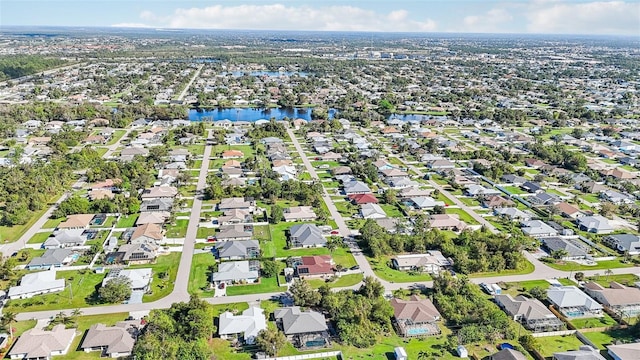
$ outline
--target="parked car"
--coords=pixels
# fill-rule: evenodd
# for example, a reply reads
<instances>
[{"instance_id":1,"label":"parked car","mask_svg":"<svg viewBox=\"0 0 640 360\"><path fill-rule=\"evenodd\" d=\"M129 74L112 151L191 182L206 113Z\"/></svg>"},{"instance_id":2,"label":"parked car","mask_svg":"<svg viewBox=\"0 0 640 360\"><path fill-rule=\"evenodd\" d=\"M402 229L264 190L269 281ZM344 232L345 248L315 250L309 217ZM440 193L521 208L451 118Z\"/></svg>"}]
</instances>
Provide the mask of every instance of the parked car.
<instances>
[{"instance_id":1,"label":"parked car","mask_svg":"<svg viewBox=\"0 0 640 360\"><path fill-rule=\"evenodd\" d=\"M360 268L360 266L359 265L355 265L351 267L350 270L359 270Z\"/></svg>"}]
</instances>

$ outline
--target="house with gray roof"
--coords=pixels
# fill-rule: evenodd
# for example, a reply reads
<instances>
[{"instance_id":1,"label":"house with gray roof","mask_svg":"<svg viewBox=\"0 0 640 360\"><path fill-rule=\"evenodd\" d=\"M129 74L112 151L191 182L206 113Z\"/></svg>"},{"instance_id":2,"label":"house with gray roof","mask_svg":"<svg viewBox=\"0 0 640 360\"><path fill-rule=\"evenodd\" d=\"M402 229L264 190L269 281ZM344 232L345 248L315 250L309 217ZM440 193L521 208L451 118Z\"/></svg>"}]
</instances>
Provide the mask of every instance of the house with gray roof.
<instances>
[{"instance_id":1,"label":"house with gray roof","mask_svg":"<svg viewBox=\"0 0 640 360\"><path fill-rule=\"evenodd\" d=\"M521 220L528 221L531 219L531 215L515 207L497 207L493 209L494 215L507 217L512 220Z\"/></svg>"},{"instance_id":2,"label":"house with gray roof","mask_svg":"<svg viewBox=\"0 0 640 360\"><path fill-rule=\"evenodd\" d=\"M505 295L495 295L496 303L510 316L515 320L523 324L526 328L535 332L552 331L560 330L565 324L553 314L543 303L536 299L531 299L521 295L514 298L510 295Z\"/></svg>"},{"instance_id":3,"label":"house with gray roof","mask_svg":"<svg viewBox=\"0 0 640 360\"><path fill-rule=\"evenodd\" d=\"M578 218L576 222L580 230L598 234L607 234L613 232L614 230L613 226L609 223L608 219L600 215L594 215L592 216L586 216Z\"/></svg>"},{"instance_id":4,"label":"house with gray roof","mask_svg":"<svg viewBox=\"0 0 640 360\"><path fill-rule=\"evenodd\" d=\"M216 234L216 241L229 241L246 240L250 240L253 235L252 232L247 230L244 225L240 224L233 224L229 225L224 225L220 226L218 234Z\"/></svg>"},{"instance_id":5,"label":"house with gray roof","mask_svg":"<svg viewBox=\"0 0 640 360\"><path fill-rule=\"evenodd\" d=\"M363 219L373 219L386 218L387 216L383 209L378 204L372 203L366 203L361 205L360 214Z\"/></svg>"},{"instance_id":6,"label":"house with gray roof","mask_svg":"<svg viewBox=\"0 0 640 360\"><path fill-rule=\"evenodd\" d=\"M313 247L321 247L326 245L326 239L323 235L322 231L314 224L300 224L292 226L288 231L289 235L289 244L291 248L297 248L304 247L302 248Z\"/></svg>"},{"instance_id":7,"label":"house with gray roof","mask_svg":"<svg viewBox=\"0 0 640 360\"><path fill-rule=\"evenodd\" d=\"M56 273L55 269L50 269L52 270L25 274L22 278L19 285L10 287L7 296L10 299L23 299L30 298L37 295L62 291L65 287L65 279L56 279Z\"/></svg>"},{"instance_id":8,"label":"house with gray roof","mask_svg":"<svg viewBox=\"0 0 640 360\"><path fill-rule=\"evenodd\" d=\"M489 358L489 360L526 360L527 358L526 356L519 351L513 349L507 348L505 348L494 354L492 354Z\"/></svg>"},{"instance_id":9,"label":"house with gray roof","mask_svg":"<svg viewBox=\"0 0 640 360\"><path fill-rule=\"evenodd\" d=\"M259 307L252 306L242 312L243 314L235 315L228 311L221 314L219 318L218 333L222 339L237 339L249 345L255 344L255 340L259 332L267 328L266 318L264 314L264 310Z\"/></svg>"},{"instance_id":10,"label":"house with gray roof","mask_svg":"<svg viewBox=\"0 0 640 360\"><path fill-rule=\"evenodd\" d=\"M623 318L628 318L635 317L640 314L640 289L635 287L628 287L616 282L610 282L610 287L605 287L598 283L594 282L589 282L584 285L584 291L590 296L618 315Z\"/></svg>"},{"instance_id":11,"label":"house with gray roof","mask_svg":"<svg viewBox=\"0 0 640 360\"><path fill-rule=\"evenodd\" d=\"M174 200L170 198L158 198L156 199L144 200L140 207L140 212L171 212L173 206Z\"/></svg>"},{"instance_id":12,"label":"house with gray roof","mask_svg":"<svg viewBox=\"0 0 640 360\"><path fill-rule=\"evenodd\" d=\"M427 196L420 196L418 197L414 197L410 198L408 204L409 202L413 208L418 209L432 209L436 206L445 206L445 203L442 201L437 201L431 197Z\"/></svg>"},{"instance_id":13,"label":"house with gray roof","mask_svg":"<svg viewBox=\"0 0 640 360\"><path fill-rule=\"evenodd\" d=\"M586 259L589 255L589 249L584 246L579 246L580 243L576 243L576 240L566 239L558 237L552 237L548 238L545 238L542 240L543 246L551 256L554 252L561 251L566 251L566 256L562 257L562 260L566 260L570 261Z\"/></svg>"},{"instance_id":14,"label":"house with gray roof","mask_svg":"<svg viewBox=\"0 0 640 360\"><path fill-rule=\"evenodd\" d=\"M361 181L354 180L349 182L348 182L343 185L344 191L346 195L371 193L370 189L366 184Z\"/></svg>"},{"instance_id":15,"label":"house with gray roof","mask_svg":"<svg viewBox=\"0 0 640 360\"><path fill-rule=\"evenodd\" d=\"M216 286L222 283L229 285L236 283L253 283L258 282L260 265L258 261L254 260L245 260L243 261L233 261L220 263L218 267L218 271L213 273L211 280Z\"/></svg>"},{"instance_id":16,"label":"house with gray roof","mask_svg":"<svg viewBox=\"0 0 640 360\"><path fill-rule=\"evenodd\" d=\"M601 192L600 193L600 198L607 200L615 204L630 204L634 202L634 200L631 196L614 190L608 189Z\"/></svg>"},{"instance_id":17,"label":"house with gray roof","mask_svg":"<svg viewBox=\"0 0 640 360\"><path fill-rule=\"evenodd\" d=\"M631 343L611 345L607 346L607 352L610 357L615 360L636 360L637 356L640 352L640 341L635 343Z\"/></svg>"},{"instance_id":18,"label":"house with gray roof","mask_svg":"<svg viewBox=\"0 0 640 360\"><path fill-rule=\"evenodd\" d=\"M602 316L602 306L593 299L575 286L552 286L547 291L547 298L566 318L577 318L600 317Z\"/></svg>"},{"instance_id":19,"label":"house with gray roof","mask_svg":"<svg viewBox=\"0 0 640 360\"><path fill-rule=\"evenodd\" d=\"M640 254L640 236L632 234L616 234L607 236L603 240L607 245L620 252L628 252L629 255L636 255Z\"/></svg>"},{"instance_id":20,"label":"house with gray roof","mask_svg":"<svg viewBox=\"0 0 640 360\"><path fill-rule=\"evenodd\" d=\"M588 345L580 346L578 350L573 350L561 352L557 352L553 354L553 360L606 360L606 358L601 355L599 350L592 347Z\"/></svg>"},{"instance_id":21,"label":"house with gray roof","mask_svg":"<svg viewBox=\"0 0 640 360\"><path fill-rule=\"evenodd\" d=\"M39 270L60 267L67 265L71 263L75 260L73 251L66 249L55 248L46 250L44 254L41 256L34 258L27 264L26 268L29 270Z\"/></svg>"},{"instance_id":22,"label":"house with gray roof","mask_svg":"<svg viewBox=\"0 0 640 360\"><path fill-rule=\"evenodd\" d=\"M558 234L557 230L556 230L544 222L540 220L532 220L526 221L521 222L523 234L531 236L537 238L542 237L557 236Z\"/></svg>"},{"instance_id":23,"label":"house with gray roof","mask_svg":"<svg viewBox=\"0 0 640 360\"><path fill-rule=\"evenodd\" d=\"M39 328L35 328L25 331L18 339L6 356L11 359L27 359L48 360L55 356L65 355L69 350L72 342L76 335L76 328L66 329L64 324L55 325L52 330L48 331Z\"/></svg>"},{"instance_id":24,"label":"house with gray roof","mask_svg":"<svg viewBox=\"0 0 640 360\"><path fill-rule=\"evenodd\" d=\"M122 321L117 323L113 326L107 326L101 323L92 325L87 332L80 347L83 351L87 352L100 351L101 356L114 358L127 357L131 355L134 345L142 327L139 320L137 321Z\"/></svg>"},{"instance_id":25,"label":"house with gray roof","mask_svg":"<svg viewBox=\"0 0 640 360\"><path fill-rule=\"evenodd\" d=\"M222 260L242 260L260 257L260 251L259 242L255 240L240 240L238 241L229 241L217 243L215 246L216 257Z\"/></svg>"},{"instance_id":26,"label":"house with gray roof","mask_svg":"<svg viewBox=\"0 0 640 360\"><path fill-rule=\"evenodd\" d=\"M66 229L57 232L54 236L48 238L43 244L43 248L48 249L55 249L71 247L76 247L83 246L87 240L87 236L83 234L85 229Z\"/></svg>"},{"instance_id":27,"label":"house with gray roof","mask_svg":"<svg viewBox=\"0 0 640 360\"><path fill-rule=\"evenodd\" d=\"M277 326L282 330L289 340L293 342L294 346L299 347L311 347L324 346L328 338L328 326L325 318L321 313L311 310L303 311L297 306L292 307L279 308L274 311L274 316Z\"/></svg>"}]
</instances>

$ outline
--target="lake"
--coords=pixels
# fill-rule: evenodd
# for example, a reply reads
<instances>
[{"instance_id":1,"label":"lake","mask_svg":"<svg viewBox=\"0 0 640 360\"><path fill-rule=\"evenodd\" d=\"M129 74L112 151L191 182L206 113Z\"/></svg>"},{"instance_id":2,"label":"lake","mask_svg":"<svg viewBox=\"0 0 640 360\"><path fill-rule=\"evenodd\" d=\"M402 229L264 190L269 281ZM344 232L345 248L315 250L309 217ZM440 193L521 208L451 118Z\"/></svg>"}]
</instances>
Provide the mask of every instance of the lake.
<instances>
[{"instance_id":1,"label":"lake","mask_svg":"<svg viewBox=\"0 0 640 360\"><path fill-rule=\"evenodd\" d=\"M231 72L222 73L221 75L226 75L230 74L235 77L240 77L246 74L253 76L259 77L264 76L272 77L289 76L297 75L301 77L306 77L307 73L303 72L281 71L283 72L273 71L233 71Z\"/></svg>"},{"instance_id":2,"label":"lake","mask_svg":"<svg viewBox=\"0 0 640 360\"><path fill-rule=\"evenodd\" d=\"M269 120L274 117L277 121L285 118L294 119L300 118L308 121L311 120L312 108L269 108L265 109L259 108L216 108L209 110L204 110L190 109L188 115L188 119L192 121L217 121L221 120L242 121L255 121L263 119ZM333 118L336 113L336 109L329 109L329 118Z\"/></svg>"}]
</instances>

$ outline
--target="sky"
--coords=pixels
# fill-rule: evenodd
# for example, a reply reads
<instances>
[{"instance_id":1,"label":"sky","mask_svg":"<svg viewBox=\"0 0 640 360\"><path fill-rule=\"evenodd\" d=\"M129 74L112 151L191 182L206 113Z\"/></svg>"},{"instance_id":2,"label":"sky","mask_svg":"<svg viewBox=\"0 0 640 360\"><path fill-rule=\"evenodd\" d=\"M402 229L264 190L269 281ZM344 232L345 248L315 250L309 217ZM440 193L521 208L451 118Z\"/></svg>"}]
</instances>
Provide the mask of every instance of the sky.
<instances>
[{"instance_id":1,"label":"sky","mask_svg":"<svg viewBox=\"0 0 640 360\"><path fill-rule=\"evenodd\" d=\"M630 35L640 37L640 0L512 0L508 1L490 0L314 0L235 0L231 1L187 0L2 0L0 7L0 27L13 25L34 26L101 26L167 28L276 30L343 31L492 33Z\"/></svg>"}]
</instances>

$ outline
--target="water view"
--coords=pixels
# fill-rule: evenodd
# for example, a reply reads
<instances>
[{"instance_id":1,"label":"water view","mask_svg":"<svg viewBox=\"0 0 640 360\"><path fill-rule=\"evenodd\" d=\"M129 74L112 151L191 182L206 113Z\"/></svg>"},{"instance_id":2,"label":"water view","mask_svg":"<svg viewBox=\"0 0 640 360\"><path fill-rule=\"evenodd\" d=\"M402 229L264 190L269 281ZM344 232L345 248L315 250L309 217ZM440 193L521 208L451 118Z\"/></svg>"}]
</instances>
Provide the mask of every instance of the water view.
<instances>
[{"instance_id":1,"label":"water view","mask_svg":"<svg viewBox=\"0 0 640 360\"><path fill-rule=\"evenodd\" d=\"M221 120L242 121L255 121L263 119L269 120L274 117L277 121L285 118L294 119L300 118L306 120L311 120L312 108L305 108L297 107L295 108L269 108L265 109L261 108L219 108L208 110L204 110L190 109L188 116L189 120L194 121L217 121ZM330 119L336 114L336 109L329 109L328 114Z\"/></svg>"}]
</instances>

